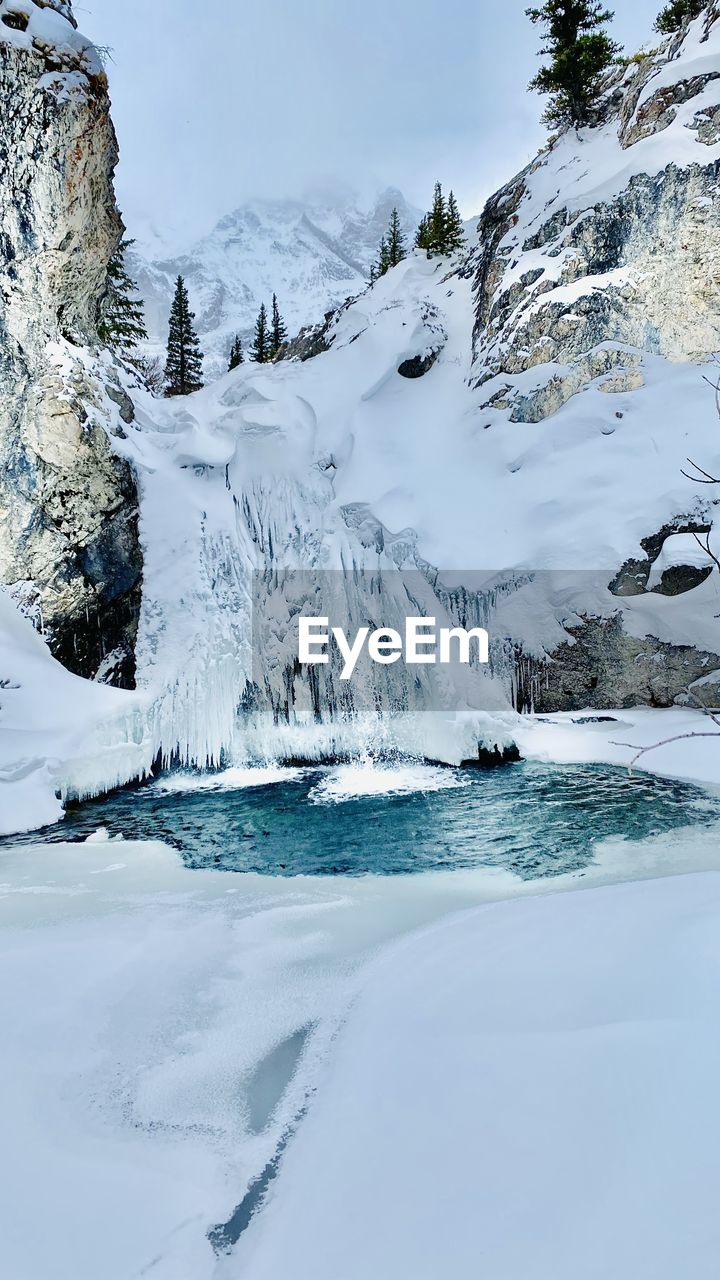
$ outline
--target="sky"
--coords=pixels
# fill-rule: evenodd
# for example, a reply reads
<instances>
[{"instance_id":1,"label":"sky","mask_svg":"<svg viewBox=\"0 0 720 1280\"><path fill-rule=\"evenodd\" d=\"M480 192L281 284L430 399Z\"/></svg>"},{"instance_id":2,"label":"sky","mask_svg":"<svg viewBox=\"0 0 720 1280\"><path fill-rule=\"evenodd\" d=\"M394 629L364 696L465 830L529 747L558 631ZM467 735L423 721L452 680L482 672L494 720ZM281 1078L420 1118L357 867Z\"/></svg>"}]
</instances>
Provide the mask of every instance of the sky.
<instances>
[{"instance_id":1,"label":"sky","mask_svg":"<svg viewBox=\"0 0 720 1280\"><path fill-rule=\"evenodd\" d=\"M253 197L295 197L349 186L366 198L386 186L397 186L411 202L427 208L435 179L456 191L464 217L478 213L487 197L529 161L545 140L541 98L525 89L536 68L540 32L525 15L528 0L280 0L252 5L236 0L74 0L79 29L109 51L108 73L121 157L116 178L119 203L131 233L144 240L149 225L178 248L204 233L223 215ZM612 34L631 52L652 39L652 25L661 0L618 0Z\"/></svg>"}]
</instances>

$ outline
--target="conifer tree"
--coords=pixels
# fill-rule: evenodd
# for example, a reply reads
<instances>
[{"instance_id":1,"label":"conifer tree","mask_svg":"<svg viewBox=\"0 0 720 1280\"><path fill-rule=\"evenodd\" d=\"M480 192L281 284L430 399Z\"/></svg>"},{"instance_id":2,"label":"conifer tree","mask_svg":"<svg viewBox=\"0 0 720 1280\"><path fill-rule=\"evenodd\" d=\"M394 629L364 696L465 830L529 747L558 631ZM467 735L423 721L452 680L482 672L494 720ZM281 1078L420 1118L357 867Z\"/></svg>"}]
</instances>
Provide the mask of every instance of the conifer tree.
<instances>
[{"instance_id":1,"label":"conifer tree","mask_svg":"<svg viewBox=\"0 0 720 1280\"><path fill-rule=\"evenodd\" d=\"M428 217L428 250L434 254L443 254L447 252L447 213L445 201L440 183L436 182L434 190L433 204Z\"/></svg>"},{"instance_id":2,"label":"conifer tree","mask_svg":"<svg viewBox=\"0 0 720 1280\"><path fill-rule=\"evenodd\" d=\"M251 359L258 363L264 363L269 360L270 346L270 336L268 328L266 305L262 303L256 322L253 343L251 350Z\"/></svg>"},{"instance_id":3,"label":"conifer tree","mask_svg":"<svg viewBox=\"0 0 720 1280\"><path fill-rule=\"evenodd\" d=\"M692 19L698 16L706 5L707 0L672 0L663 9L658 16L655 25L656 30L663 34L672 34L678 30L686 19Z\"/></svg>"},{"instance_id":4,"label":"conifer tree","mask_svg":"<svg viewBox=\"0 0 720 1280\"><path fill-rule=\"evenodd\" d=\"M244 354L242 346L242 342L240 336L236 334L230 350L228 365L228 372L234 369L244 362Z\"/></svg>"},{"instance_id":5,"label":"conifer tree","mask_svg":"<svg viewBox=\"0 0 720 1280\"><path fill-rule=\"evenodd\" d=\"M550 101L543 118L548 124L581 126L587 123L600 92L603 74L616 60L620 48L602 28L612 19L613 13L596 0L547 0L540 8L530 8L526 11L532 22L542 24L544 28L544 43L540 52L542 56L548 55L550 60L531 81L529 88L549 96Z\"/></svg>"},{"instance_id":6,"label":"conifer tree","mask_svg":"<svg viewBox=\"0 0 720 1280\"><path fill-rule=\"evenodd\" d=\"M189 300L183 277L179 275L176 282L176 287L170 314L166 365L165 370L165 392L167 396L186 395L203 387L202 366L203 357L193 325L194 314L189 308Z\"/></svg>"},{"instance_id":7,"label":"conifer tree","mask_svg":"<svg viewBox=\"0 0 720 1280\"><path fill-rule=\"evenodd\" d=\"M376 279L385 275L389 269L391 264L390 260L388 244L385 236L382 236L380 243L377 261L375 267Z\"/></svg>"},{"instance_id":8,"label":"conifer tree","mask_svg":"<svg viewBox=\"0 0 720 1280\"><path fill-rule=\"evenodd\" d=\"M388 261L389 268L395 266L406 257L405 239L403 233L397 208L393 208L390 219L386 238Z\"/></svg>"},{"instance_id":9,"label":"conifer tree","mask_svg":"<svg viewBox=\"0 0 720 1280\"><path fill-rule=\"evenodd\" d=\"M281 347L287 339L287 329L279 311L276 294L273 292L272 301L271 322L270 327L268 353L268 358L273 359Z\"/></svg>"},{"instance_id":10,"label":"conifer tree","mask_svg":"<svg viewBox=\"0 0 720 1280\"><path fill-rule=\"evenodd\" d=\"M414 244L416 248L429 251L430 247L430 237L428 221L428 216L424 215L419 224L416 232Z\"/></svg>"},{"instance_id":11,"label":"conifer tree","mask_svg":"<svg viewBox=\"0 0 720 1280\"><path fill-rule=\"evenodd\" d=\"M121 356L131 356L138 343L147 338L144 316L144 303L137 293L136 285L129 275L125 266L125 254L135 241L123 238L110 260L107 270L107 288L98 325L98 333L102 343Z\"/></svg>"},{"instance_id":12,"label":"conifer tree","mask_svg":"<svg viewBox=\"0 0 720 1280\"><path fill-rule=\"evenodd\" d=\"M465 236L461 217L453 191L451 190L448 197L446 213L445 237L446 243L446 252L451 254L463 249L465 242Z\"/></svg>"}]
</instances>

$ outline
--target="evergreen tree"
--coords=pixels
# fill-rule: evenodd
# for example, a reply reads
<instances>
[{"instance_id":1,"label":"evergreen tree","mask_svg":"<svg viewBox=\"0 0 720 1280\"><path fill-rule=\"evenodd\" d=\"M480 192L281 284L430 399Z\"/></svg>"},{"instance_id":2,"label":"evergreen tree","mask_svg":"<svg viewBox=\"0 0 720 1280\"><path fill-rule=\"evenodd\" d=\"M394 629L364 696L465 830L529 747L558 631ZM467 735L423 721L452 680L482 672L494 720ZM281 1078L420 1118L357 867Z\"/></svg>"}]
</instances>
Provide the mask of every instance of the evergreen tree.
<instances>
[{"instance_id":1,"label":"evergreen tree","mask_svg":"<svg viewBox=\"0 0 720 1280\"><path fill-rule=\"evenodd\" d=\"M179 275L176 282L176 287L170 314L166 365L165 370L165 395L170 396L188 394L201 388L203 384L202 371L203 358L198 339L193 326L194 314L189 308L189 300L183 277Z\"/></svg>"},{"instance_id":2,"label":"evergreen tree","mask_svg":"<svg viewBox=\"0 0 720 1280\"><path fill-rule=\"evenodd\" d=\"M132 354L139 341L148 338L144 320L144 305L137 293L136 285L127 272L125 265L125 254L135 241L123 238L110 260L107 270L107 288L98 325L98 333L102 343L118 354L127 357Z\"/></svg>"},{"instance_id":3,"label":"evergreen tree","mask_svg":"<svg viewBox=\"0 0 720 1280\"><path fill-rule=\"evenodd\" d=\"M270 346L270 336L268 328L266 305L262 303L256 322L253 343L251 350L251 359L258 363L264 363L269 360Z\"/></svg>"},{"instance_id":4,"label":"evergreen tree","mask_svg":"<svg viewBox=\"0 0 720 1280\"><path fill-rule=\"evenodd\" d=\"M437 182L434 189L434 195L432 207L428 216L428 248L430 253L437 254L443 254L447 252L447 212L441 184Z\"/></svg>"},{"instance_id":5,"label":"evergreen tree","mask_svg":"<svg viewBox=\"0 0 720 1280\"><path fill-rule=\"evenodd\" d=\"M679 30L685 20L697 17L706 5L707 0L671 0L659 14L655 24L656 30L663 34L671 34Z\"/></svg>"},{"instance_id":6,"label":"evergreen tree","mask_svg":"<svg viewBox=\"0 0 720 1280\"><path fill-rule=\"evenodd\" d=\"M380 242L377 261L375 267L375 278L379 278L385 275L391 266L388 244L385 236L383 236Z\"/></svg>"},{"instance_id":7,"label":"evergreen tree","mask_svg":"<svg viewBox=\"0 0 720 1280\"><path fill-rule=\"evenodd\" d=\"M281 347L287 339L287 329L279 311L276 294L273 293L270 331L269 338L268 358L273 359Z\"/></svg>"},{"instance_id":8,"label":"evergreen tree","mask_svg":"<svg viewBox=\"0 0 720 1280\"><path fill-rule=\"evenodd\" d=\"M541 56L548 55L550 60L531 81L529 88L550 96L550 100L544 116L545 121L553 125L573 125L577 127L587 123L600 91L603 73L615 62L620 48L602 28L614 15L597 0L548 0L539 8L531 8L526 11L533 23L541 23L545 29Z\"/></svg>"},{"instance_id":9,"label":"evergreen tree","mask_svg":"<svg viewBox=\"0 0 720 1280\"><path fill-rule=\"evenodd\" d=\"M424 215L419 224L417 229L414 243L416 248L429 251L430 247L430 237L428 221L428 216Z\"/></svg>"},{"instance_id":10,"label":"evergreen tree","mask_svg":"<svg viewBox=\"0 0 720 1280\"><path fill-rule=\"evenodd\" d=\"M465 244L465 236L461 217L453 191L451 190L449 194L447 203L445 235L446 243L446 252L452 254L462 249Z\"/></svg>"},{"instance_id":11,"label":"evergreen tree","mask_svg":"<svg viewBox=\"0 0 720 1280\"><path fill-rule=\"evenodd\" d=\"M236 334L230 350L228 365L228 372L234 369L244 362L244 355L240 336Z\"/></svg>"},{"instance_id":12,"label":"evergreen tree","mask_svg":"<svg viewBox=\"0 0 720 1280\"><path fill-rule=\"evenodd\" d=\"M405 240L401 225L397 208L393 208L390 219L386 239L388 259L388 265L392 267L398 265L406 256Z\"/></svg>"}]
</instances>

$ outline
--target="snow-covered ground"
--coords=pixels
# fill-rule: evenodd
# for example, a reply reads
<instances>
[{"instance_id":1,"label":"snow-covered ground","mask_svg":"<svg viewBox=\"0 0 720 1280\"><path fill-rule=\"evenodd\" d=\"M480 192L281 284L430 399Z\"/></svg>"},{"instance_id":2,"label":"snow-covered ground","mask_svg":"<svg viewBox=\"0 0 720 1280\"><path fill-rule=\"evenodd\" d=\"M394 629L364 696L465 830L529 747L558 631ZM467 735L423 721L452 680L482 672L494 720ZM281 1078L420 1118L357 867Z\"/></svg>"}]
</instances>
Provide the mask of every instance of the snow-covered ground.
<instances>
[{"instance_id":1,"label":"snow-covered ground","mask_svg":"<svg viewBox=\"0 0 720 1280\"><path fill-rule=\"evenodd\" d=\"M716 872L494 904L451 918L390 949L369 973L315 1102L289 1149L267 1205L241 1240L236 1256L221 1275L267 1280L290 1274L297 1280L395 1280L399 1277L512 1280L676 1280L679 1275L708 1280L716 1275L720 1230L717 1212L720 1115L717 1099L720 1035L717 994L720 977L720 874Z\"/></svg>"},{"instance_id":2,"label":"snow-covered ground","mask_svg":"<svg viewBox=\"0 0 720 1280\"><path fill-rule=\"evenodd\" d=\"M536 883L485 870L395 877L285 879L188 870L162 845L92 839L86 843L0 850L0 952L2 957L0 1095L3 1156L0 1202L0 1270L14 1280L125 1280L147 1274L162 1280L297 1277L396 1280L401 1276L476 1275L483 1266L503 1280L571 1276L710 1280L716 1251L717 1021L720 903L717 832L698 829L640 843L607 841L586 874ZM306 1106L266 1203L232 1254L215 1257L206 1232L227 1221Z\"/></svg>"}]
</instances>

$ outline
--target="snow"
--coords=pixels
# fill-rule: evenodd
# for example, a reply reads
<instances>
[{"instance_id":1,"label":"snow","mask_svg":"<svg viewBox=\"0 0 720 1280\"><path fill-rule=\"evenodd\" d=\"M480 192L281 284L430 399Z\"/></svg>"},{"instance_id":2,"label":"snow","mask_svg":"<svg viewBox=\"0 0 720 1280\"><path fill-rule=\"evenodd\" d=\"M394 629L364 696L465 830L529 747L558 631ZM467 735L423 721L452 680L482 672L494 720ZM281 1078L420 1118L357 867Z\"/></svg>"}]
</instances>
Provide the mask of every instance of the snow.
<instances>
[{"instance_id":1,"label":"snow","mask_svg":"<svg viewBox=\"0 0 720 1280\"><path fill-rule=\"evenodd\" d=\"M481 1240L490 1273L524 1280L529 1275L677 1276L676 1242L690 1250L687 1273L701 1280L714 1257L716 1116L718 876L717 868L717 831L696 829L655 840L605 842L585 874L532 882L502 872L464 871L393 877L279 878L190 870L160 844L102 840L0 850L1 1022L7 1033L0 1063L0 1113L4 1156L0 1190L0 1264L12 1280L124 1280L147 1272L163 1280L226 1280L234 1276L378 1277L462 1275ZM232 1255L215 1258L206 1232L228 1218L309 1102L271 1195ZM631 1247L643 1231L648 1268L630 1270ZM595 1272L579 1267L577 1254L593 1224L603 1224L586 1253Z\"/></svg>"},{"instance_id":2,"label":"snow","mask_svg":"<svg viewBox=\"0 0 720 1280\"><path fill-rule=\"evenodd\" d=\"M132 695L76 677L52 658L44 642L29 621L17 611L7 591L0 587L0 834L29 830L55 822L63 816L60 797L72 792L71 778L76 770L89 794L110 788L149 768L152 757L143 756L142 742L134 740L132 722L140 704Z\"/></svg>"},{"instance_id":3,"label":"snow","mask_svg":"<svg viewBox=\"0 0 720 1280\"><path fill-rule=\"evenodd\" d=\"M70 66L90 75L100 75L103 71L102 61L96 49L72 24L61 12L47 5L38 5L29 0L0 0L0 43L6 43L25 50L51 48L54 57L65 67ZM2 22L3 15L11 16L20 15L28 20L23 31ZM65 73L52 75L52 81L59 87ZM70 82L77 81L77 70L69 75ZM50 77L42 77L45 84L49 85Z\"/></svg>"},{"instance_id":4,"label":"snow","mask_svg":"<svg viewBox=\"0 0 720 1280\"><path fill-rule=\"evenodd\" d=\"M494 904L445 920L387 951L370 970L317 1097L290 1148L263 1212L252 1223L222 1275L268 1280L291 1273L296 1280L347 1280L491 1276L499 1280L595 1280L713 1278L720 1239L716 1153L720 1134L716 1087L720 1034L716 995L720 972L720 874L716 872Z\"/></svg>"},{"instance_id":5,"label":"snow","mask_svg":"<svg viewBox=\"0 0 720 1280\"><path fill-rule=\"evenodd\" d=\"M181 232L164 228L159 233L149 219L141 217L128 230L136 242L128 257L129 269L145 301L150 353L164 355L172 293L178 272L186 277L208 376L217 377L226 370L230 346L236 334L241 334L247 356L260 303L268 305L275 291L291 338L304 326L321 322L325 313L364 290L393 206L397 206L404 232L411 244L421 213L393 188L378 193L372 202L362 201L354 192L310 193L302 200L251 200L226 215L213 229L192 244L183 243Z\"/></svg>"}]
</instances>

